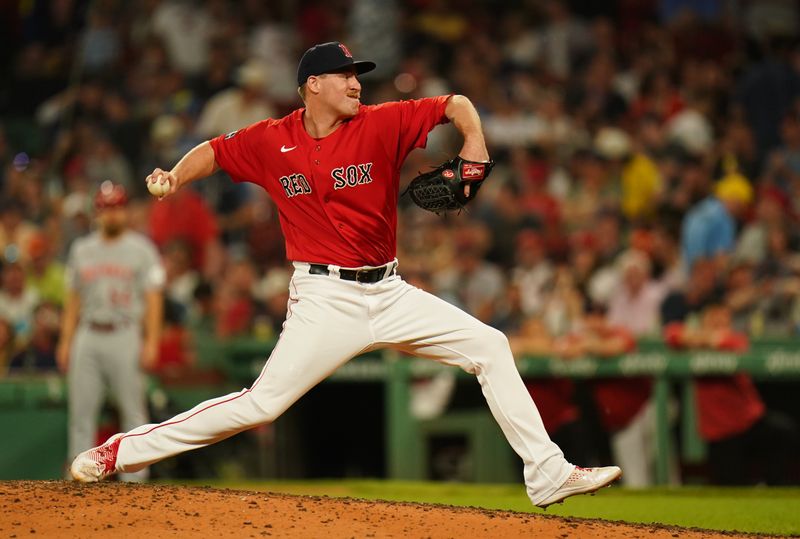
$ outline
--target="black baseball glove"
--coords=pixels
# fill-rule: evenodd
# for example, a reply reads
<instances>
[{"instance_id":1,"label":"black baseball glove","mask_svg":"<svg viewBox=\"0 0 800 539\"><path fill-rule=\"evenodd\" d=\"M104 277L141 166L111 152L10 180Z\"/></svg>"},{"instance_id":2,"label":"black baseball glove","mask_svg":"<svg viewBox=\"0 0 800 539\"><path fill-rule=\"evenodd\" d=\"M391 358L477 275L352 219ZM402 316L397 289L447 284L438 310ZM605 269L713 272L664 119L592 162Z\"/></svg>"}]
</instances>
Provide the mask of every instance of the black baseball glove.
<instances>
[{"instance_id":1,"label":"black baseball glove","mask_svg":"<svg viewBox=\"0 0 800 539\"><path fill-rule=\"evenodd\" d=\"M425 173L421 173L412 180L406 190L415 204L424 209L438 214L445 212L463 209L467 203L475 197L482 183L489 175L494 165L494 161L482 162L475 162L456 157ZM468 183L470 187L469 194L465 195L465 187Z\"/></svg>"}]
</instances>

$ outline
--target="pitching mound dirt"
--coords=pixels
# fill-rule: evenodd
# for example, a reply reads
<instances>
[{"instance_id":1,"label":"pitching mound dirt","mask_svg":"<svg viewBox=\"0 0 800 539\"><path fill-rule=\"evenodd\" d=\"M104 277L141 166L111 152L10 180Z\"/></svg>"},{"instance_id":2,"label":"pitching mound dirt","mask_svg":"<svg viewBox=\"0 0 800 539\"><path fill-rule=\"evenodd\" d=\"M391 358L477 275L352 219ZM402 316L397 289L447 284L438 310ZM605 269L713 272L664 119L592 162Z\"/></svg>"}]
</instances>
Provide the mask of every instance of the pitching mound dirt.
<instances>
[{"instance_id":1,"label":"pitching mound dirt","mask_svg":"<svg viewBox=\"0 0 800 539\"><path fill-rule=\"evenodd\" d=\"M407 503L380 502L351 499L299 496L246 491L152 485L133 485L110 482L86 485L59 481L0 481L0 537L116 538L204 537L357 538L506 538L529 537L566 538L646 537L651 538L692 538L735 537L729 534L660 526L646 526L481 509Z\"/></svg>"}]
</instances>

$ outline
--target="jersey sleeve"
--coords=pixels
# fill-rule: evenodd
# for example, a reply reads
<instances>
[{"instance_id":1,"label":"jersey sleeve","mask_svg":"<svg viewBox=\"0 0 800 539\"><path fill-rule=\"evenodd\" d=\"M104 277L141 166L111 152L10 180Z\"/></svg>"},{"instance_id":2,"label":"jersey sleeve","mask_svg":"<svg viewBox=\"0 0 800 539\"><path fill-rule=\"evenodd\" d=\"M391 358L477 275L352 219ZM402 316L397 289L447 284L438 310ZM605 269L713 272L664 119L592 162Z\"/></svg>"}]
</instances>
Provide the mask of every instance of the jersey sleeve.
<instances>
[{"instance_id":1,"label":"jersey sleeve","mask_svg":"<svg viewBox=\"0 0 800 539\"><path fill-rule=\"evenodd\" d=\"M445 111L450 95L387 103L380 106L381 113L386 116L381 123L383 127L382 132L386 135L393 135L394 140L388 141L394 148L397 164L401 163L412 150L426 147L429 132L438 125L448 122ZM388 129L391 125L395 129Z\"/></svg>"},{"instance_id":2,"label":"jersey sleeve","mask_svg":"<svg viewBox=\"0 0 800 539\"><path fill-rule=\"evenodd\" d=\"M438 125L449 121L445 115L445 110L450 97L452 97L448 95L401 102L401 128L400 139L401 149L408 153L414 149L426 147L428 134L432 129Z\"/></svg>"},{"instance_id":3,"label":"jersey sleeve","mask_svg":"<svg viewBox=\"0 0 800 539\"><path fill-rule=\"evenodd\" d=\"M261 121L245 128L214 138L209 141L214 153L216 163L236 182L250 181L256 183L262 174L262 164L259 149L263 147L262 141L264 134L265 122Z\"/></svg>"},{"instance_id":4,"label":"jersey sleeve","mask_svg":"<svg viewBox=\"0 0 800 539\"><path fill-rule=\"evenodd\" d=\"M142 274L143 288L148 291L155 290L159 290L164 287L166 280L166 273L157 250L151 243L147 242L143 244L144 262Z\"/></svg>"}]
</instances>

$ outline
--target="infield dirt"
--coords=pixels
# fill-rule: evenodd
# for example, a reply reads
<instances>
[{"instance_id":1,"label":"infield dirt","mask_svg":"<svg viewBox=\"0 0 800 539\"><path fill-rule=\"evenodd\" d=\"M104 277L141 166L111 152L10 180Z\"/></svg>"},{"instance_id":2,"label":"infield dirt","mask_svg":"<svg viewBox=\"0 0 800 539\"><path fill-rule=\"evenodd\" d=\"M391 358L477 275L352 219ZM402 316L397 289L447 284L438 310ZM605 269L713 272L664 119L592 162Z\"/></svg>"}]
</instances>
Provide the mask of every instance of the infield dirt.
<instances>
[{"instance_id":1,"label":"infield dirt","mask_svg":"<svg viewBox=\"0 0 800 539\"><path fill-rule=\"evenodd\" d=\"M291 495L197 487L125 484L114 482L86 485L61 481L0 481L0 537L115 538L207 537L350 538L559 538L696 538L751 537L755 536L653 525L641 525L449 506Z\"/></svg>"}]
</instances>

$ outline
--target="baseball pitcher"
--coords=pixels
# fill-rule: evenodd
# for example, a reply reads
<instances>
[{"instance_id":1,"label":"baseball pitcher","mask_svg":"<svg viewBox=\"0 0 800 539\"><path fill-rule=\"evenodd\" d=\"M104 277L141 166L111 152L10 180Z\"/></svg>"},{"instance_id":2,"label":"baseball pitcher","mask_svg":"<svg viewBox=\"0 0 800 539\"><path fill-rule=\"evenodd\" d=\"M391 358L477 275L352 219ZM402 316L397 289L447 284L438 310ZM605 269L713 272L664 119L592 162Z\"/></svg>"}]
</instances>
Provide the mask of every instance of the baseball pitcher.
<instances>
[{"instance_id":1,"label":"baseball pitcher","mask_svg":"<svg viewBox=\"0 0 800 539\"><path fill-rule=\"evenodd\" d=\"M248 389L203 403L163 423L144 425L112 437L104 444L77 457L71 467L75 479L94 482L116 472L132 472L181 452L207 445L278 418L292 403L354 356L373 349L388 347L462 368L477 377L491 411L513 448L523 458L525 484L532 503L544 507L578 493L592 492L616 480L622 474L618 467L582 469L566 461L561 450L549 439L538 412L518 374L506 336L450 304L406 283L397 272L396 241L399 170L408 153L425 145L428 133L438 124L451 122L464 138L459 156L415 183L411 198L430 211L455 210L471 199L492 168L477 112L467 97L453 95L367 106L361 103L359 75L375 68L374 62L355 61L345 45L333 41L311 47L299 60L297 84L305 106L278 120L268 119L195 146L171 171L157 169L145 179L153 195L167 196L222 167L236 182L255 182L268 192L278 207L288 257L294 263L286 320L280 338L257 380Z\"/></svg>"}]
</instances>

